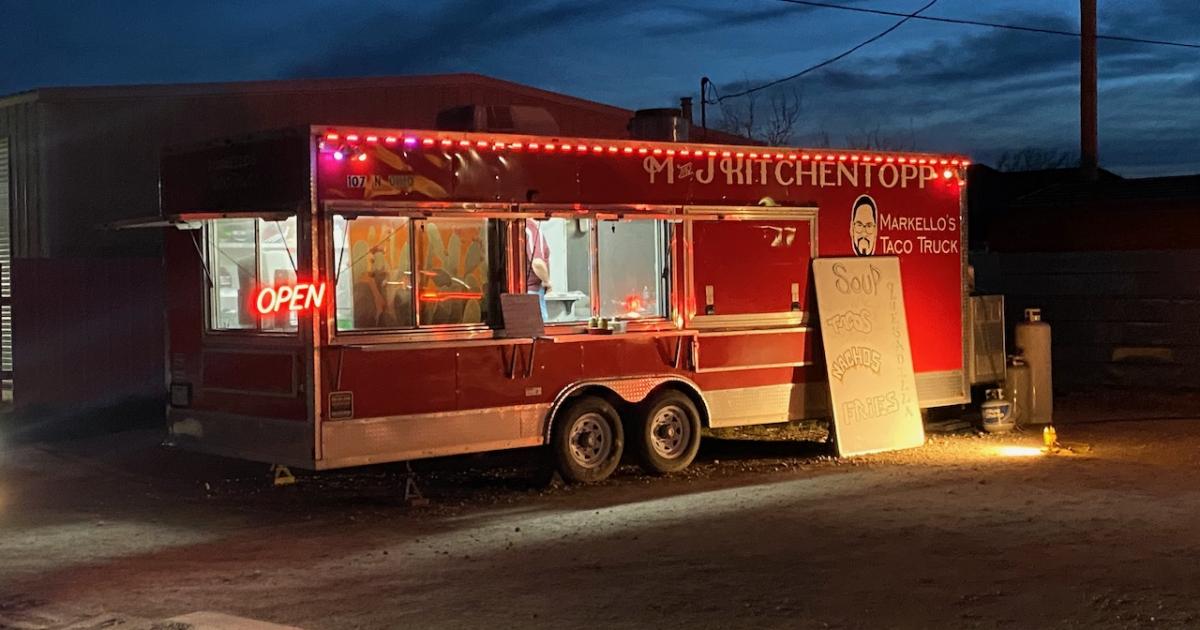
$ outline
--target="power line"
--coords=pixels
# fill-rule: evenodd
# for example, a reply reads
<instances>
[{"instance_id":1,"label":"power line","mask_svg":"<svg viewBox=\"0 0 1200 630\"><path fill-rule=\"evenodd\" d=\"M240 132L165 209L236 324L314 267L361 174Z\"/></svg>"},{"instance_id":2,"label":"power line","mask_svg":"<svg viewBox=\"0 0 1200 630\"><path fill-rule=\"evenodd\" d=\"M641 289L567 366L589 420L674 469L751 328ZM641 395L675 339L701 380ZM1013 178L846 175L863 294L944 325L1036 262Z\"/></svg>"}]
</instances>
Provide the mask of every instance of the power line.
<instances>
[{"instance_id":1,"label":"power line","mask_svg":"<svg viewBox=\"0 0 1200 630\"><path fill-rule=\"evenodd\" d=\"M912 14L894 14L902 18L890 27L870 38L839 54L791 75L760 85L731 94L723 96L718 95L715 103L719 103L727 99L742 97L753 93L797 78L833 63L884 37L935 4L939 0L931 0Z\"/></svg>"},{"instance_id":2,"label":"power line","mask_svg":"<svg viewBox=\"0 0 1200 630\"><path fill-rule=\"evenodd\" d=\"M777 0L792 4L862 13L896 17L951 24L977 26L1016 31L1076 37L1081 37L1081 33L1055 29L989 22L978 20L917 15L912 15L899 12L848 6L810 0ZM1102 40L1116 41L1196 49L1200 49L1200 44L1111 35L1097 35L1097 39Z\"/></svg>"}]
</instances>

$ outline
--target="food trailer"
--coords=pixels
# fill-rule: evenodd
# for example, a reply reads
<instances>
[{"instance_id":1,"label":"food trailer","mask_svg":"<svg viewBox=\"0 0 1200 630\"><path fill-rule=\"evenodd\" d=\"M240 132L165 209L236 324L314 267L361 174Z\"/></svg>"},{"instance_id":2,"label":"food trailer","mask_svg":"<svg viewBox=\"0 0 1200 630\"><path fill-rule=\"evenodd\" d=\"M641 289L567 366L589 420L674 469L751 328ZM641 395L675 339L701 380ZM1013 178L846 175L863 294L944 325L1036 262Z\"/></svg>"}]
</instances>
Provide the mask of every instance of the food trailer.
<instances>
[{"instance_id":1,"label":"food trailer","mask_svg":"<svg viewBox=\"0 0 1200 630\"><path fill-rule=\"evenodd\" d=\"M966 402L964 159L942 155L323 126L313 126L167 153L161 167L162 206L168 286L169 443L182 447L313 470L523 447L544 447L568 481L595 481L609 476L624 455L654 474L680 470L693 461L703 429L779 423L830 415L809 268L815 257L888 255L900 259L917 390L922 408Z\"/></svg>"}]
</instances>

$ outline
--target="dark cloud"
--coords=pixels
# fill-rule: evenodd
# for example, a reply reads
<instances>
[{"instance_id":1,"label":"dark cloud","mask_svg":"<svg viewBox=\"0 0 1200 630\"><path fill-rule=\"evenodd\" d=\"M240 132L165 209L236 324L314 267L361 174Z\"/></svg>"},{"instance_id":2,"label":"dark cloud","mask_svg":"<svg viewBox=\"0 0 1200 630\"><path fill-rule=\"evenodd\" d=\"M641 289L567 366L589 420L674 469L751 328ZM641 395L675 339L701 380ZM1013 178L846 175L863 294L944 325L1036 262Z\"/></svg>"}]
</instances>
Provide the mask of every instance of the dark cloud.
<instances>
[{"instance_id":1,"label":"dark cloud","mask_svg":"<svg viewBox=\"0 0 1200 630\"><path fill-rule=\"evenodd\" d=\"M1200 98L1200 76L1195 76L1189 81L1182 82L1178 87L1178 94L1185 97Z\"/></svg>"},{"instance_id":2,"label":"dark cloud","mask_svg":"<svg viewBox=\"0 0 1200 630\"><path fill-rule=\"evenodd\" d=\"M806 14L819 9L804 6L781 3L765 6L746 3L734 6L705 7L690 3L681 3L668 7L674 14L669 22L648 26L643 32L649 36L666 36L684 34L694 35L700 33L731 29L779 20L799 20Z\"/></svg>"},{"instance_id":3,"label":"dark cloud","mask_svg":"<svg viewBox=\"0 0 1200 630\"><path fill-rule=\"evenodd\" d=\"M1200 43L1200 3L1193 0L1138 0L1129 2L1103 3L1098 13L1099 31L1104 34L1194 43Z\"/></svg>"},{"instance_id":4,"label":"dark cloud","mask_svg":"<svg viewBox=\"0 0 1200 630\"><path fill-rule=\"evenodd\" d=\"M1079 39L1001 30L971 29L952 37L939 37L898 52L858 55L778 89L804 91L806 123L800 138L852 138L863 129L879 128L884 135L913 138L921 149L966 151L985 161L1007 150L1030 146L1070 150L1078 146ZM1107 42L1100 48L1102 161L1115 169L1137 170L1141 164L1157 164L1160 171L1182 172L1200 163L1200 151L1191 139L1200 136L1200 109L1195 105L1200 56L1158 46ZM1163 37L1163 29L1199 12L1200 3L1163 3L1163 14L1136 13L1120 23L1132 33ZM1010 13L997 21L1076 31L1079 25L1065 16L1036 12ZM726 87L725 92L762 82L743 81ZM1148 150L1153 146L1164 147L1165 151Z\"/></svg>"}]
</instances>

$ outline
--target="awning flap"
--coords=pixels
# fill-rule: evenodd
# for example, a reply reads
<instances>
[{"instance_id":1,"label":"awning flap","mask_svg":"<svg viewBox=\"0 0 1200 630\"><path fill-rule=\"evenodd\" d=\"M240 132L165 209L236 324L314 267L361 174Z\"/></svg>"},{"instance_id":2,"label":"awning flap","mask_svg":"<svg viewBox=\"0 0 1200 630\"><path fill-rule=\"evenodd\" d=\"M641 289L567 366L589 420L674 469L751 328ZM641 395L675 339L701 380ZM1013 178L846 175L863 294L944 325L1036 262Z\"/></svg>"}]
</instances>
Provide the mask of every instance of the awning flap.
<instances>
[{"instance_id":1,"label":"awning flap","mask_svg":"<svg viewBox=\"0 0 1200 630\"><path fill-rule=\"evenodd\" d=\"M222 212L192 212L165 216L161 215L118 220L102 225L104 229L118 230L150 228L164 228L171 227L182 230L189 230L200 229L204 221L213 219L232 218L257 218L269 221L282 221L295 216L294 212L268 211L262 212L240 212L236 213Z\"/></svg>"}]
</instances>

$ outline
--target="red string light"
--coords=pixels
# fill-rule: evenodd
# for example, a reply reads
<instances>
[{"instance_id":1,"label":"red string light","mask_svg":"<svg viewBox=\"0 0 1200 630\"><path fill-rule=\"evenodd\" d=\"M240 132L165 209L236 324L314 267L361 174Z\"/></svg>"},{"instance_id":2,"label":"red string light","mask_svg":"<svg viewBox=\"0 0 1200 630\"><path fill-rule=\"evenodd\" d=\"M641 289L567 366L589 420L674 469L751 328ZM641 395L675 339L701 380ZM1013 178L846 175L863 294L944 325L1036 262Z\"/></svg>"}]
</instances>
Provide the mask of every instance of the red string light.
<instances>
[{"instance_id":1,"label":"red string light","mask_svg":"<svg viewBox=\"0 0 1200 630\"><path fill-rule=\"evenodd\" d=\"M972 163L968 160L959 158L876 154L869 155L853 154L774 152L723 150L672 145L659 147L653 144L632 143L603 145L599 144L567 143L511 142L498 139L490 141L476 138L456 139L418 135L401 137L405 149L439 146L448 149L457 145L464 150L469 148L517 151L573 152L582 155L647 155L689 158L719 157L757 160L822 161L892 163L965 168ZM333 152L338 145L329 144L344 138L346 143L353 145L362 139L368 144L375 144L381 141L390 146L402 141L400 136L350 133L343 135L334 130L327 130L318 136L320 151Z\"/></svg>"}]
</instances>

